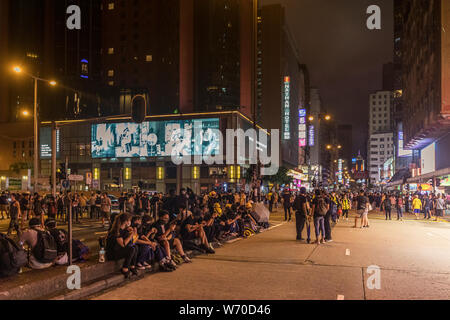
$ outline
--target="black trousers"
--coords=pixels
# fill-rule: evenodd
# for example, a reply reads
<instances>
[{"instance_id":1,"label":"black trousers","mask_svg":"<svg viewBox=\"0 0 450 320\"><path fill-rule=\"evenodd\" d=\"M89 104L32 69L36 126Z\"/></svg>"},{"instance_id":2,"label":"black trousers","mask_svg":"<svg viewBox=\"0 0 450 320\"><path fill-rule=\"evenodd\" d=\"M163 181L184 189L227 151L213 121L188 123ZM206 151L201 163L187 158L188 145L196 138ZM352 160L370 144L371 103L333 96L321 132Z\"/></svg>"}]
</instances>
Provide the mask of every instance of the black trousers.
<instances>
[{"instance_id":1,"label":"black trousers","mask_svg":"<svg viewBox=\"0 0 450 320\"><path fill-rule=\"evenodd\" d=\"M305 215L297 212L295 214L296 219L296 223L297 239L302 239L302 233L305 225L306 219Z\"/></svg>"},{"instance_id":2,"label":"black trousers","mask_svg":"<svg viewBox=\"0 0 450 320\"><path fill-rule=\"evenodd\" d=\"M330 222L331 216L331 212L329 211L325 216L324 220L325 234L325 240L332 240L331 233L331 226Z\"/></svg>"},{"instance_id":3,"label":"black trousers","mask_svg":"<svg viewBox=\"0 0 450 320\"><path fill-rule=\"evenodd\" d=\"M284 205L284 209L285 219L286 220L288 219L288 215L289 215L289 220L291 220L291 213L290 206L288 206Z\"/></svg>"},{"instance_id":4,"label":"black trousers","mask_svg":"<svg viewBox=\"0 0 450 320\"><path fill-rule=\"evenodd\" d=\"M126 247L119 247L115 249L113 257L113 260L116 260L125 259L123 264L123 268L129 268L136 265L138 255L138 251L139 251L137 246L128 246Z\"/></svg>"},{"instance_id":5,"label":"black trousers","mask_svg":"<svg viewBox=\"0 0 450 320\"><path fill-rule=\"evenodd\" d=\"M21 231L19 227L19 223L18 219L11 219L10 222L7 233L8 237L10 235L12 230L15 229L17 233L17 236L20 237L21 233Z\"/></svg>"},{"instance_id":6,"label":"black trousers","mask_svg":"<svg viewBox=\"0 0 450 320\"><path fill-rule=\"evenodd\" d=\"M213 242L216 234L216 227L213 223L211 226L205 226L204 229L205 234L208 240L208 242Z\"/></svg>"},{"instance_id":7,"label":"black trousers","mask_svg":"<svg viewBox=\"0 0 450 320\"><path fill-rule=\"evenodd\" d=\"M273 201L269 201L269 211L272 212L273 210Z\"/></svg>"}]
</instances>

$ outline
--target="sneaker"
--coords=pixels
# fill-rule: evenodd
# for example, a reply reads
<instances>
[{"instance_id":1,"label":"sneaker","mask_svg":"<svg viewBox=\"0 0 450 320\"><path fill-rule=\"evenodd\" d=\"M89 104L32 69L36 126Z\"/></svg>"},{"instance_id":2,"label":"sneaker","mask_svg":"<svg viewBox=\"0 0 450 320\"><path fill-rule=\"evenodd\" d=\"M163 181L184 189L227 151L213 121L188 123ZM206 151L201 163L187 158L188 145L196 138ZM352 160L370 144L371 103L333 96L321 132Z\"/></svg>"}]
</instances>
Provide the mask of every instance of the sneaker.
<instances>
[{"instance_id":1,"label":"sneaker","mask_svg":"<svg viewBox=\"0 0 450 320\"><path fill-rule=\"evenodd\" d=\"M324 241L328 243L329 242L333 242L333 240L331 239L327 240Z\"/></svg>"},{"instance_id":2,"label":"sneaker","mask_svg":"<svg viewBox=\"0 0 450 320\"><path fill-rule=\"evenodd\" d=\"M309 245L311 241L312 240L308 239L306 240Z\"/></svg>"},{"instance_id":3,"label":"sneaker","mask_svg":"<svg viewBox=\"0 0 450 320\"><path fill-rule=\"evenodd\" d=\"M142 270L143 270L146 268L140 263L137 264L137 269Z\"/></svg>"},{"instance_id":4,"label":"sneaker","mask_svg":"<svg viewBox=\"0 0 450 320\"><path fill-rule=\"evenodd\" d=\"M148 269L152 269L152 266L146 262L143 263L144 268L150 270Z\"/></svg>"}]
</instances>

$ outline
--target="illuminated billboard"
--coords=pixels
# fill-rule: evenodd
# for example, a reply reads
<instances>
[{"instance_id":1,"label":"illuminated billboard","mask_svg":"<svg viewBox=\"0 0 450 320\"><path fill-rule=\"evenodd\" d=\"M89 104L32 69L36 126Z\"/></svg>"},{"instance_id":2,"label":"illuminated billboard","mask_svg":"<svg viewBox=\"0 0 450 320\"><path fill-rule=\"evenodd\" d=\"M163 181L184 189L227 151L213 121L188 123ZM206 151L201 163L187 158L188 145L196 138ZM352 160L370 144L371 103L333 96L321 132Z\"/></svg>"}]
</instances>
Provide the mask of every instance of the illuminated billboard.
<instances>
[{"instance_id":1,"label":"illuminated billboard","mask_svg":"<svg viewBox=\"0 0 450 320\"><path fill-rule=\"evenodd\" d=\"M298 127L299 139L299 147L305 147L306 145L306 109L299 109L299 123Z\"/></svg>"},{"instance_id":2,"label":"illuminated billboard","mask_svg":"<svg viewBox=\"0 0 450 320\"><path fill-rule=\"evenodd\" d=\"M43 159L51 159L52 155L52 128L50 127L41 127L40 130L39 140L40 142L40 158ZM59 160L60 154L60 130L56 130L56 156Z\"/></svg>"},{"instance_id":3,"label":"illuminated billboard","mask_svg":"<svg viewBox=\"0 0 450 320\"><path fill-rule=\"evenodd\" d=\"M432 143L421 151L421 174L426 174L435 171L435 165L436 161L435 152L435 148L436 144Z\"/></svg>"},{"instance_id":4,"label":"illuminated billboard","mask_svg":"<svg viewBox=\"0 0 450 320\"><path fill-rule=\"evenodd\" d=\"M91 132L92 154L92 158L122 158L145 157L158 157L171 156L173 153L181 155L215 155L219 153L219 136L215 133L213 129L219 129L219 118L213 118L211 119L198 119L142 122L142 124L132 123L118 123L98 124L92 125ZM199 137L194 137L194 132L200 132Z\"/></svg>"}]
</instances>

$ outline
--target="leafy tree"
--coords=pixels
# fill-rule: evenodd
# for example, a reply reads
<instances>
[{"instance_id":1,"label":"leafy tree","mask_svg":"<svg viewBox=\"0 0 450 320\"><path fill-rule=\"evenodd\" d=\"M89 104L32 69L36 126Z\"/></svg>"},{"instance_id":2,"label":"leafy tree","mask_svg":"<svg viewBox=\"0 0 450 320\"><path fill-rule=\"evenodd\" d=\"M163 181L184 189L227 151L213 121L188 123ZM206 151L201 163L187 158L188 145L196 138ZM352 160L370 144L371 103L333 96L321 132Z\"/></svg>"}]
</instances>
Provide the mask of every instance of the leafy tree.
<instances>
[{"instance_id":1,"label":"leafy tree","mask_svg":"<svg viewBox=\"0 0 450 320\"><path fill-rule=\"evenodd\" d=\"M264 177L264 181L266 181L275 185L288 185L293 182L293 177L286 175L289 171L289 169L285 167L280 167L278 171L275 175L270 176L266 176Z\"/></svg>"}]
</instances>

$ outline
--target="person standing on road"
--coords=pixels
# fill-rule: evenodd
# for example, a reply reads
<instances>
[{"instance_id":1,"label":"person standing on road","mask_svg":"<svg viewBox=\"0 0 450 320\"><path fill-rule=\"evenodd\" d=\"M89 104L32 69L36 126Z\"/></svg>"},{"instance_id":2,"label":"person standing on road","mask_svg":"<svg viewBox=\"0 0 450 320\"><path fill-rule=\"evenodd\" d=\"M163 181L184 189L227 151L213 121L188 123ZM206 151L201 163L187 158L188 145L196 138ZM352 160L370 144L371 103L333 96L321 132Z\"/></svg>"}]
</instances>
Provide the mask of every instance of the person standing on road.
<instances>
[{"instance_id":1,"label":"person standing on road","mask_svg":"<svg viewBox=\"0 0 450 320\"><path fill-rule=\"evenodd\" d=\"M101 201L101 212L102 222L102 226L105 227L105 221L107 221L109 225L110 224L110 220L111 204L111 200L108 196L106 192L102 194Z\"/></svg>"},{"instance_id":2,"label":"person standing on road","mask_svg":"<svg viewBox=\"0 0 450 320\"><path fill-rule=\"evenodd\" d=\"M0 212L2 220L5 219L7 219L9 216L9 206L8 199L5 192L3 191L0 197Z\"/></svg>"},{"instance_id":3,"label":"person standing on road","mask_svg":"<svg viewBox=\"0 0 450 320\"><path fill-rule=\"evenodd\" d=\"M302 187L299 194L296 197L293 204L293 209L295 210L296 226L297 235L296 240L302 241L303 240L302 236L302 232L306 222L307 217L310 213L310 208L309 203L306 196L306 188ZM307 231L307 242L310 243L310 229L308 224Z\"/></svg>"},{"instance_id":4,"label":"person standing on road","mask_svg":"<svg viewBox=\"0 0 450 320\"><path fill-rule=\"evenodd\" d=\"M316 196L313 201L312 206L312 211L314 214L314 221L316 241L314 242L317 244L324 243L325 239L325 233L324 218L328 211L330 206L326 199L319 189L315 191ZM320 232L322 236L320 239Z\"/></svg>"},{"instance_id":5,"label":"person standing on road","mask_svg":"<svg viewBox=\"0 0 450 320\"><path fill-rule=\"evenodd\" d=\"M397 217L397 221L403 221L403 197L400 195L399 194L396 198L396 203Z\"/></svg>"},{"instance_id":6,"label":"person standing on road","mask_svg":"<svg viewBox=\"0 0 450 320\"><path fill-rule=\"evenodd\" d=\"M438 194L438 196L436 200L436 208L435 221L439 221L438 220L439 217L443 217L444 215L445 204L445 200L443 198L442 194Z\"/></svg>"},{"instance_id":7,"label":"person standing on road","mask_svg":"<svg viewBox=\"0 0 450 320\"><path fill-rule=\"evenodd\" d=\"M391 203L390 199L388 195L385 195L382 204L383 210L384 208L386 220L391 220L391 209L392 211Z\"/></svg>"},{"instance_id":8,"label":"person standing on road","mask_svg":"<svg viewBox=\"0 0 450 320\"><path fill-rule=\"evenodd\" d=\"M370 202L369 198L366 196L363 190L361 190L359 195L356 200L357 200L357 212L358 216L356 217L355 218L355 223L354 228L357 228L357 225L358 219L361 219L361 228L365 227L369 227L368 220L368 214Z\"/></svg>"},{"instance_id":9,"label":"person standing on road","mask_svg":"<svg viewBox=\"0 0 450 320\"><path fill-rule=\"evenodd\" d=\"M419 220L419 216L421 212L422 208L422 203L420 199L419 199L417 195L415 195L413 200L412 205L414 212L415 215L417 220Z\"/></svg>"},{"instance_id":10,"label":"person standing on road","mask_svg":"<svg viewBox=\"0 0 450 320\"><path fill-rule=\"evenodd\" d=\"M291 221L291 209L290 211L291 203L290 205L291 194L289 190L287 189L285 189L282 196L283 200L284 213L285 217L284 221L290 221ZM289 216L289 220L288 220L288 216Z\"/></svg>"},{"instance_id":11,"label":"person standing on road","mask_svg":"<svg viewBox=\"0 0 450 320\"><path fill-rule=\"evenodd\" d=\"M433 203L432 199L432 195L431 194L429 195L424 197L424 201L423 205L424 209L424 219L431 219L431 212Z\"/></svg>"},{"instance_id":12,"label":"person standing on road","mask_svg":"<svg viewBox=\"0 0 450 320\"><path fill-rule=\"evenodd\" d=\"M351 202L348 198L348 195L346 194L344 194L341 204L342 208L342 213L343 211L342 218L346 217L346 221L348 221L348 215L349 211L351 208Z\"/></svg>"},{"instance_id":13,"label":"person standing on road","mask_svg":"<svg viewBox=\"0 0 450 320\"><path fill-rule=\"evenodd\" d=\"M21 214L20 205L18 201L16 200L16 196L13 194L11 194L10 217L10 222L7 233L7 236L10 236L11 234L12 229L16 229L17 235L19 238L21 234L21 231L19 225L19 220L21 220Z\"/></svg>"},{"instance_id":14,"label":"person standing on road","mask_svg":"<svg viewBox=\"0 0 450 320\"><path fill-rule=\"evenodd\" d=\"M325 195L325 201L327 202L328 206L328 210L324 218L325 238L325 242L332 242L331 228L331 224L330 220L331 220L333 215L337 210L337 205L332 199L329 195Z\"/></svg>"}]
</instances>

